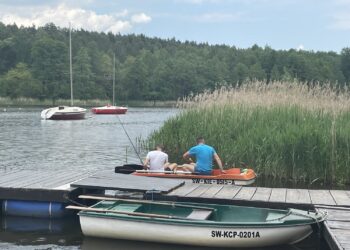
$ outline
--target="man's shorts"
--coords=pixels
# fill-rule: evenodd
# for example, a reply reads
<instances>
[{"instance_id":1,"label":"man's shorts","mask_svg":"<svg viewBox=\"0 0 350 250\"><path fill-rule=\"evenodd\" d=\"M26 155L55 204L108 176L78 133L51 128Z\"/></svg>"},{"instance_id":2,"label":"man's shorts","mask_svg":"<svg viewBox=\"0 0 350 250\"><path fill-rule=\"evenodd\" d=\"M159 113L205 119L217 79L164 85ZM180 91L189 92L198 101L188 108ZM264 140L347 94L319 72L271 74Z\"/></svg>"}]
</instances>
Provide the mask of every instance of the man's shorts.
<instances>
[{"instance_id":1,"label":"man's shorts","mask_svg":"<svg viewBox=\"0 0 350 250\"><path fill-rule=\"evenodd\" d=\"M195 170L194 174L199 175L212 175L212 171L211 170L209 171L198 171L197 167L195 167L195 169L193 170Z\"/></svg>"}]
</instances>

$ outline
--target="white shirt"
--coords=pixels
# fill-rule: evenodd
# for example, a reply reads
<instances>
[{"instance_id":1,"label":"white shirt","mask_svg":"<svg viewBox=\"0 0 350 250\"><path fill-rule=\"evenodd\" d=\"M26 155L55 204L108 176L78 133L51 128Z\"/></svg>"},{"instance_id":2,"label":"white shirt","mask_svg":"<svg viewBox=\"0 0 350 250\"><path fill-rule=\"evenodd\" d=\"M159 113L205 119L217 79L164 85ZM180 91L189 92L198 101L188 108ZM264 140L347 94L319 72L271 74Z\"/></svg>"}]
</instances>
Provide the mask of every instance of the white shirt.
<instances>
[{"instance_id":1,"label":"white shirt","mask_svg":"<svg viewBox=\"0 0 350 250\"><path fill-rule=\"evenodd\" d=\"M161 151L156 150L148 152L148 153L146 157L149 161L150 170L164 170L164 164L168 162L168 155Z\"/></svg>"}]
</instances>

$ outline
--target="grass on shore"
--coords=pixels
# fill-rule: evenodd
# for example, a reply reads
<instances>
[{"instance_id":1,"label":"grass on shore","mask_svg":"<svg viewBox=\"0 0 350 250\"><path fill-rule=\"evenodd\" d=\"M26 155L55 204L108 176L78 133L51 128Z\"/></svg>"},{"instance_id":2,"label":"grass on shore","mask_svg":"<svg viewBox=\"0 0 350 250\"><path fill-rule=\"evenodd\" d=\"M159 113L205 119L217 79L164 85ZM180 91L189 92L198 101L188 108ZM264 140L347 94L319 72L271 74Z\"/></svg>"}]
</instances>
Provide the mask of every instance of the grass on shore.
<instances>
[{"instance_id":1,"label":"grass on shore","mask_svg":"<svg viewBox=\"0 0 350 250\"><path fill-rule=\"evenodd\" d=\"M244 84L238 87L222 88L212 92L206 92L179 102L179 107L183 108L182 112L175 117L168 120L161 129L153 133L149 139L150 143L162 143L166 145L171 160L181 162L181 155L190 147L194 145L196 137L200 135L206 138L206 143L213 146L227 166L238 165L239 162L244 162L253 167L258 174L277 180L291 180L295 182L305 181L310 183L316 181L336 185L343 185L350 182L350 96L347 89L340 90L328 85L323 86L317 85L309 86L304 84L292 82L275 82L268 85L258 82Z\"/></svg>"}]
</instances>

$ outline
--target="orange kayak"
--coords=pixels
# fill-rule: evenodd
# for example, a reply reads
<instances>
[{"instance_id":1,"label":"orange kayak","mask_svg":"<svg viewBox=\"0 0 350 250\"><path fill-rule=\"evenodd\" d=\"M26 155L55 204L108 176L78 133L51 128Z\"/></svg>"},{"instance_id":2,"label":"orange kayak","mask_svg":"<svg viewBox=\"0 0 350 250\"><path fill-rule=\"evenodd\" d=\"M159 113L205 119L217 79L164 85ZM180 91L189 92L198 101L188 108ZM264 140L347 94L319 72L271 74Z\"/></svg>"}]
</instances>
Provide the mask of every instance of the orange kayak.
<instances>
[{"instance_id":1,"label":"orange kayak","mask_svg":"<svg viewBox=\"0 0 350 250\"><path fill-rule=\"evenodd\" d=\"M242 169L244 168L231 168L225 170L225 173L221 173L219 169L215 169L212 171L212 175L200 175L182 171L181 170L176 172L168 171L160 171L140 170L136 170L132 173L133 175L142 176L156 177L167 178L192 179L192 183L205 184L232 185L248 185L253 184L256 178L256 175L253 169L248 168Z\"/></svg>"}]
</instances>

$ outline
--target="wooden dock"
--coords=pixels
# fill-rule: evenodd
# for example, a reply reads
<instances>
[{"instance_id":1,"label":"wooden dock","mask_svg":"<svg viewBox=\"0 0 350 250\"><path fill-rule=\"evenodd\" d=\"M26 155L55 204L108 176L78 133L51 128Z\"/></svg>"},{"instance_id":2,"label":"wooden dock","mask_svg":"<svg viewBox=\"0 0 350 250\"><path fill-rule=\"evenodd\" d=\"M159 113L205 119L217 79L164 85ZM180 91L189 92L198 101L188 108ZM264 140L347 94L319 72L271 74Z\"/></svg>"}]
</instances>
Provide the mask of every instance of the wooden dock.
<instances>
[{"instance_id":1,"label":"wooden dock","mask_svg":"<svg viewBox=\"0 0 350 250\"><path fill-rule=\"evenodd\" d=\"M184 186L180 187L166 195L168 198L172 197L178 200L195 200L200 201L206 199L218 201L223 201L226 203L247 205L245 204L257 205L261 204L265 205L283 207L306 207L312 208L315 205L338 206L350 206L350 191L342 190L319 190L276 188L254 187L227 185L219 185L197 184L187 182Z\"/></svg>"},{"instance_id":2,"label":"wooden dock","mask_svg":"<svg viewBox=\"0 0 350 250\"><path fill-rule=\"evenodd\" d=\"M60 202L67 203L77 198L80 194L92 191L107 190L121 190L143 192L146 199L157 199L183 201L230 204L261 207L313 209L326 210L329 215L327 220L324 224L323 236L328 243L332 250L350 249L350 190L320 190L298 189L253 187L229 185L213 185L192 183L187 181L117 174L112 171L95 173L89 172L60 170L56 171L20 170L0 170L0 200L9 199Z\"/></svg>"},{"instance_id":3,"label":"wooden dock","mask_svg":"<svg viewBox=\"0 0 350 250\"><path fill-rule=\"evenodd\" d=\"M328 216L327 221L324 222L324 230L323 235L332 250L345 249L350 249L350 207L334 207L316 206L317 209L321 211L328 211Z\"/></svg>"},{"instance_id":4,"label":"wooden dock","mask_svg":"<svg viewBox=\"0 0 350 250\"><path fill-rule=\"evenodd\" d=\"M120 174L109 171L103 171L92 175L89 177L75 182L70 186L85 189L94 190L121 190L135 192L145 192L149 191L162 193L166 194L184 185L186 181L175 179L171 179L148 177L131 175L127 174Z\"/></svg>"},{"instance_id":5,"label":"wooden dock","mask_svg":"<svg viewBox=\"0 0 350 250\"><path fill-rule=\"evenodd\" d=\"M316 209L328 212L328 217L324 225L323 236L326 240L332 250L339 250L350 249L350 191L346 190L319 190L276 188L254 187L245 187L229 185L219 185L197 184L187 182L185 185L163 196L166 199L181 201L204 202L211 202L216 203L267 207L280 208Z\"/></svg>"},{"instance_id":6,"label":"wooden dock","mask_svg":"<svg viewBox=\"0 0 350 250\"><path fill-rule=\"evenodd\" d=\"M83 179L93 174L90 172L59 170L55 171L51 170L42 171L44 170L0 170L0 200L11 199L21 200L40 201L62 202L65 203L70 200L74 200L77 196L81 194L81 190L70 186L70 184L81 179Z\"/></svg>"}]
</instances>

